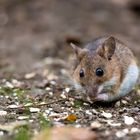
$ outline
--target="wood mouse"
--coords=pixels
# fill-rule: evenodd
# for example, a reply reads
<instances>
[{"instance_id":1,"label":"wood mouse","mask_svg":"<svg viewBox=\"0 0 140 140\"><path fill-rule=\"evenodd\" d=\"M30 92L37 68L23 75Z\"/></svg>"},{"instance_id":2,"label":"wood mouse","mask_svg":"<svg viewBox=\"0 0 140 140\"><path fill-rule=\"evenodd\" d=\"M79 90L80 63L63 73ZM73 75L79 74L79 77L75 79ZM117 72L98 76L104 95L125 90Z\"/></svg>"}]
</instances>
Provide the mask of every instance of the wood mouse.
<instances>
[{"instance_id":1,"label":"wood mouse","mask_svg":"<svg viewBox=\"0 0 140 140\"><path fill-rule=\"evenodd\" d=\"M119 100L130 92L136 83L139 75L139 69L135 58L131 50L123 43L119 40L112 36L106 36L104 37L100 37L88 43L83 49L71 43L71 45L75 52L76 56L76 65L73 72L73 78L75 79L76 83L74 83L75 87L82 90L86 93L86 95L90 101L97 101L110 102Z\"/></svg>"}]
</instances>

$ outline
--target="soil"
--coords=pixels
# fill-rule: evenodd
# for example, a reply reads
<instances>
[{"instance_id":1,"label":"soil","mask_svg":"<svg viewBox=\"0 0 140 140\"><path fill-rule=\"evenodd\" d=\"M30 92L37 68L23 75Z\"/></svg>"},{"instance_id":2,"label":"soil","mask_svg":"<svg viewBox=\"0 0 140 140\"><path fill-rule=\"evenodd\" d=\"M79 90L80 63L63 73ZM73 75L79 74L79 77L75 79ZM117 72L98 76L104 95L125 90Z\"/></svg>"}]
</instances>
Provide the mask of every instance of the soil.
<instances>
[{"instance_id":1,"label":"soil","mask_svg":"<svg viewBox=\"0 0 140 140\"><path fill-rule=\"evenodd\" d=\"M136 0L132 1L126 0L122 2L119 0L109 0L105 1L99 0L79 0L72 0L68 1L64 0L39 0L41 1L33 0L0 0L0 7L0 80L1 85L0 90L0 109L7 112L5 115L0 115L0 122L2 126L12 122L24 120L28 121L31 133L32 134L41 130L41 126L40 121L42 121L40 115L48 119L47 127L58 125L67 125L84 128L87 127L96 133L101 140L105 139L112 140L119 139L126 140L140 140L140 90L139 81L136 87L129 96L116 103L108 105L92 104L82 101L78 98L74 97L75 91L71 91L71 87L69 84L69 77L71 77L72 62L74 57L73 53L69 45L70 41L81 46L96 37L110 34L115 36L127 44L132 50L137 58L139 64L140 50L139 46L140 42L140 3ZM9 133L9 130L4 130L0 128L1 135L6 139L14 138L15 133ZM68 114L73 114L77 118L72 122L64 119ZM126 124L125 119L130 116L129 120L134 120L133 124ZM93 122L98 122L101 127L92 126ZM30 111L32 107L39 110ZM111 118L103 114L105 113L111 115Z\"/></svg>"}]
</instances>

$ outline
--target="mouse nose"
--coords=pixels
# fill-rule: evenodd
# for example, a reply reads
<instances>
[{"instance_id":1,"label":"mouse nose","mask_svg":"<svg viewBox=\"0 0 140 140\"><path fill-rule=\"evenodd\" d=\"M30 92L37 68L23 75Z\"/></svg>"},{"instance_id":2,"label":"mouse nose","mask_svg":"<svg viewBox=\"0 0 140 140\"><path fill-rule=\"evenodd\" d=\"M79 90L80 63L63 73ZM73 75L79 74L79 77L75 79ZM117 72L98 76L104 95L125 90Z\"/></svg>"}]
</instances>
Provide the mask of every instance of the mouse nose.
<instances>
[{"instance_id":1,"label":"mouse nose","mask_svg":"<svg viewBox=\"0 0 140 140\"><path fill-rule=\"evenodd\" d=\"M98 88L96 85L91 85L93 86L88 86L87 89L87 93L89 97L95 98L97 96Z\"/></svg>"}]
</instances>

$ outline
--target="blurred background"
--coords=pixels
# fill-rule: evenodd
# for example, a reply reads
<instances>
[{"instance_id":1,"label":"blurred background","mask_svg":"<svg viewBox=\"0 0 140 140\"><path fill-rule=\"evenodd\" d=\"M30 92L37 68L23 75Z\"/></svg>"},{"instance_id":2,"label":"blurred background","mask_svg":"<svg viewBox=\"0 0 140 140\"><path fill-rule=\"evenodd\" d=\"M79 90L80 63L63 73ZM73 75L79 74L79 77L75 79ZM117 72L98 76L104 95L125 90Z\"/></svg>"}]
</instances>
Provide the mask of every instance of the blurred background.
<instances>
[{"instance_id":1,"label":"blurred background","mask_svg":"<svg viewBox=\"0 0 140 140\"><path fill-rule=\"evenodd\" d=\"M31 70L36 67L40 67L40 62L42 62L47 58L49 58L47 62L51 61L50 57L55 60L60 60L69 61L72 51L68 44L71 42L81 45L99 36L108 35L110 34L115 36L127 44L134 52L139 59L140 57L140 0L74 0L0 0L0 67L5 71L13 71L18 73L22 73L27 72Z\"/></svg>"}]
</instances>

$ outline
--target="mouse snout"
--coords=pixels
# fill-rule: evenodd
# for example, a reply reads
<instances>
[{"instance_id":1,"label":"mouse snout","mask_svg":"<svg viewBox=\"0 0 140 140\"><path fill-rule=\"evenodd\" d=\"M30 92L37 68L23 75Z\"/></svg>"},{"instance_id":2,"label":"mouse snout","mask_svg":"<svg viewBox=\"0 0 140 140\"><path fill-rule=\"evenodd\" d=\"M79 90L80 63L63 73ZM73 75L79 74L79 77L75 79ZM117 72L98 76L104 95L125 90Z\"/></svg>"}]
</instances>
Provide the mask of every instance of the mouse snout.
<instances>
[{"instance_id":1,"label":"mouse snout","mask_svg":"<svg viewBox=\"0 0 140 140\"><path fill-rule=\"evenodd\" d=\"M98 91L98 87L99 86L95 85L90 86L92 85L88 86L86 90L88 95L88 96L93 98L97 96Z\"/></svg>"}]
</instances>

